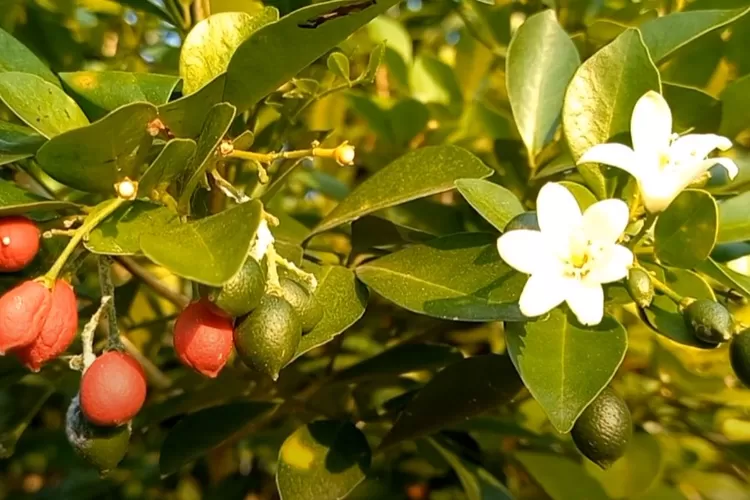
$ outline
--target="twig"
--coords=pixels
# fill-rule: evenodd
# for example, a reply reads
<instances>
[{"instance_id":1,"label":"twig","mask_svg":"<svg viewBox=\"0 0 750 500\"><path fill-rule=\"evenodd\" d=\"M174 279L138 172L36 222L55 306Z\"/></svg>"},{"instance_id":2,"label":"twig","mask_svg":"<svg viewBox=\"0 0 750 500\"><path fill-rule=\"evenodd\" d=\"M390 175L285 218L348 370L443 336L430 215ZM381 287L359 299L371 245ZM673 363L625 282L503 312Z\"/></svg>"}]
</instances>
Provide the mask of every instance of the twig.
<instances>
[{"instance_id":1,"label":"twig","mask_svg":"<svg viewBox=\"0 0 750 500\"><path fill-rule=\"evenodd\" d=\"M137 349L137 348L128 338L123 335L121 335L119 339L127 353L137 360L142 366L153 386L162 390L169 389L172 385L172 380L167 376L153 363Z\"/></svg>"},{"instance_id":2,"label":"twig","mask_svg":"<svg viewBox=\"0 0 750 500\"><path fill-rule=\"evenodd\" d=\"M120 338L114 301L114 286L111 277L111 269L112 259L106 256L100 256L98 260L98 270L100 286L103 297L109 297L112 299L108 301L106 311L108 322L107 333L108 331L108 348L113 349L118 349L122 348L122 344Z\"/></svg>"},{"instance_id":3,"label":"twig","mask_svg":"<svg viewBox=\"0 0 750 500\"><path fill-rule=\"evenodd\" d=\"M130 257L122 256L118 256L113 258L134 276L138 278L155 292L181 309L185 308L189 303L189 299L183 295L172 290L164 284L155 276L136 262Z\"/></svg>"},{"instance_id":4,"label":"twig","mask_svg":"<svg viewBox=\"0 0 750 500\"><path fill-rule=\"evenodd\" d=\"M93 351L93 345L96 329L102 316L112 300L112 296L103 296L99 307L86 324L81 334L82 350L82 355L74 357L71 361L71 368L78 369L85 371L93 362L96 358Z\"/></svg>"}]
</instances>

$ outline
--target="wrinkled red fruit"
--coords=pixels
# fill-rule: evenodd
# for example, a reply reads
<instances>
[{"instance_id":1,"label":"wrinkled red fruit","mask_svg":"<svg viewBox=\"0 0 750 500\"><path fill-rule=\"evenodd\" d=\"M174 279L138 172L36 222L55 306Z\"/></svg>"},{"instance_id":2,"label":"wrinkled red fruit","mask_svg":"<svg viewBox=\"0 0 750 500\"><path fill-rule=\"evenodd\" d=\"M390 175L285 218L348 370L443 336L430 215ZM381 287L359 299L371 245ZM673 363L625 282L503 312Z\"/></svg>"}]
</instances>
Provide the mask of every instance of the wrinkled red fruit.
<instances>
[{"instance_id":1,"label":"wrinkled red fruit","mask_svg":"<svg viewBox=\"0 0 750 500\"><path fill-rule=\"evenodd\" d=\"M174 347L178 357L183 363L205 376L215 378L227 362L233 346L233 325L231 319L217 313L217 309L207 301L203 300L189 304L176 319L174 330Z\"/></svg>"},{"instance_id":2,"label":"wrinkled red fruit","mask_svg":"<svg viewBox=\"0 0 750 500\"><path fill-rule=\"evenodd\" d=\"M40 333L51 306L51 291L40 282L32 281L26 281L6 292L0 299L0 355L5 354L9 350L28 345L36 339Z\"/></svg>"},{"instance_id":3,"label":"wrinkled red fruit","mask_svg":"<svg viewBox=\"0 0 750 500\"><path fill-rule=\"evenodd\" d=\"M0 272L14 272L25 268L34 258L39 250L40 242L40 231L34 222L22 216L12 216L0 218Z\"/></svg>"},{"instance_id":4,"label":"wrinkled red fruit","mask_svg":"<svg viewBox=\"0 0 750 500\"><path fill-rule=\"evenodd\" d=\"M123 424L129 421L139 412L145 401L147 389L145 374L140 364L133 358L127 354L115 351L110 351L99 356L84 373L81 381L80 394L81 408L85 416L91 423L102 426L115 426Z\"/></svg>"},{"instance_id":5,"label":"wrinkled red fruit","mask_svg":"<svg viewBox=\"0 0 750 500\"><path fill-rule=\"evenodd\" d=\"M66 350L74 340L77 331L78 321L77 300L73 289L70 284L63 280L58 280L51 294L51 306L44 322L40 333L32 343L18 349L15 353L22 363L33 371L38 371L45 362L56 358Z\"/></svg>"}]
</instances>

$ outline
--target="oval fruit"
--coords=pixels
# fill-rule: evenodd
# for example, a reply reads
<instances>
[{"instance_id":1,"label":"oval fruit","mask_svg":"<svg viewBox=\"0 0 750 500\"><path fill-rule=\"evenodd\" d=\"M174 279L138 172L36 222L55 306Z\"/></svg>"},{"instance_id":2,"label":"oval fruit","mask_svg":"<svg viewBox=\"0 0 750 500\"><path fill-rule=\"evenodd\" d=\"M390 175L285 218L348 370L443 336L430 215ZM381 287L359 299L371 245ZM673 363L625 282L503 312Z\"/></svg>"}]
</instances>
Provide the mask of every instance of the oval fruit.
<instances>
[{"instance_id":1,"label":"oval fruit","mask_svg":"<svg viewBox=\"0 0 750 500\"><path fill-rule=\"evenodd\" d=\"M730 340L734 331L734 321L730 312L722 305L712 300L706 299L699 299L692 302L683 309L683 317L688 328L699 340L712 344L718 344Z\"/></svg>"},{"instance_id":2,"label":"oval fruit","mask_svg":"<svg viewBox=\"0 0 750 500\"><path fill-rule=\"evenodd\" d=\"M40 230L34 222L22 216L0 217L0 272L13 272L23 270L34 258L40 249Z\"/></svg>"},{"instance_id":3,"label":"oval fruit","mask_svg":"<svg viewBox=\"0 0 750 500\"><path fill-rule=\"evenodd\" d=\"M582 413L577 420L571 432L571 436L577 448L583 455L603 469L608 468L625 453L632 434L632 421L630 412L625 402L613 391L606 387Z\"/></svg>"},{"instance_id":4,"label":"oval fruit","mask_svg":"<svg viewBox=\"0 0 750 500\"><path fill-rule=\"evenodd\" d=\"M231 353L233 345L233 325L231 319L217 314L214 306L204 300L189 304L179 315L174 325L174 348L178 357L185 365L210 378L215 378L224 367Z\"/></svg>"},{"instance_id":5,"label":"oval fruit","mask_svg":"<svg viewBox=\"0 0 750 500\"><path fill-rule=\"evenodd\" d=\"M32 280L23 282L5 293L0 299L0 355L5 354L9 350L29 345L39 336L51 306L52 295L49 289L42 283Z\"/></svg>"},{"instance_id":6,"label":"oval fruit","mask_svg":"<svg viewBox=\"0 0 750 500\"><path fill-rule=\"evenodd\" d=\"M309 332L319 323L323 316L323 310L322 306L317 299L314 294L309 293L305 287L290 279L283 277L280 281L284 297L292 306L299 316L302 332Z\"/></svg>"},{"instance_id":7,"label":"oval fruit","mask_svg":"<svg viewBox=\"0 0 750 500\"><path fill-rule=\"evenodd\" d=\"M116 351L109 351L99 356L84 373L81 381L80 392L81 407L85 416L90 422L100 426L116 426L128 422L139 412L145 401L147 389L145 374L140 364L133 358L127 354Z\"/></svg>"},{"instance_id":8,"label":"oval fruit","mask_svg":"<svg viewBox=\"0 0 750 500\"><path fill-rule=\"evenodd\" d=\"M744 385L750 387L750 330L746 330L732 337L730 345L730 359L731 365L736 376Z\"/></svg>"},{"instance_id":9,"label":"oval fruit","mask_svg":"<svg viewBox=\"0 0 750 500\"><path fill-rule=\"evenodd\" d=\"M221 287L209 288L205 295L213 304L232 317L239 317L247 314L258 306L265 291L266 275L260 263L249 256L238 272L226 283Z\"/></svg>"}]
</instances>

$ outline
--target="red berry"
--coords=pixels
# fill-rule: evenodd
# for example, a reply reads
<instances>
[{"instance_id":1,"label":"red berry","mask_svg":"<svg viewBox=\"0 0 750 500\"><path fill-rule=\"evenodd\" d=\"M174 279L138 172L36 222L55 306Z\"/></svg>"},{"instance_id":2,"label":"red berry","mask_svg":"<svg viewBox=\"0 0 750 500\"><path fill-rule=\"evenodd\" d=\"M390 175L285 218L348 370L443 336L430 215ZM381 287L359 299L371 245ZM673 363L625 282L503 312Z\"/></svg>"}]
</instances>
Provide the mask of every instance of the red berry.
<instances>
[{"instance_id":1,"label":"red berry","mask_svg":"<svg viewBox=\"0 0 750 500\"><path fill-rule=\"evenodd\" d=\"M37 338L40 333L51 306L51 292L44 284L34 281L25 281L5 293L0 299L0 355L5 354L9 350L31 344Z\"/></svg>"},{"instance_id":2,"label":"red berry","mask_svg":"<svg viewBox=\"0 0 750 500\"><path fill-rule=\"evenodd\" d=\"M76 335L78 324L77 300L73 289L69 283L63 280L58 280L51 294L51 306L42 327L41 332L32 343L17 350L16 354L23 364L33 371L38 371L44 363L57 357L67 349L73 341Z\"/></svg>"},{"instance_id":3,"label":"red berry","mask_svg":"<svg viewBox=\"0 0 750 500\"><path fill-rule=\"evenodd\" d=\"M231 319L217 313L215 306L206 301L202 300L190 304L177 318L174 329L174 347L178 357L185 365L208 377L215 378L225 365L232 350L233 344L233 325Z\"/></svg>"},{"instance_id":4,"label":"red berry","mask_svg":"<svg viewBox=\"0 0 750 500\"><path fill-rule=\"evenodd\" d=\"M18 271L26 267L35 257L39 249L40 231L34 222L22 216L8 216L0 219L0 272L11 272Z\"/></svg>"},{"instance_id":5,"label":"red berry","mask_svg":"<svg viewBox=\"0 0 750 500\"><path fill-rule=\"evenodd\" d=\"M85 371L81 381L80 394L81 408L86 418L93 424L103 426L116 426L128 422L139 412L145 401L147 389L145 374L140 364L133 358L127 354L116 351L110 351L99 356Z\"/></svg>"}]
</instances>

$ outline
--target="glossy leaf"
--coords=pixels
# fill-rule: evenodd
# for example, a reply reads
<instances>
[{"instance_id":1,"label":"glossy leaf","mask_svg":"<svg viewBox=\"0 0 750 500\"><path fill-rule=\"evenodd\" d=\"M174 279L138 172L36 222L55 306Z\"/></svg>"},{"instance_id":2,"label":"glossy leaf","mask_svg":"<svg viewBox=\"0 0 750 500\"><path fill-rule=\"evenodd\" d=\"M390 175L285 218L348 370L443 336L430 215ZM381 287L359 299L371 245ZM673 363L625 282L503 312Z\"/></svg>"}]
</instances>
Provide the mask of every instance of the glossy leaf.
<instances>
[{"instance_id":1,"label":"glossy leaf","mask_svg":"<svg viewBox=\"0 0 750 500\"><path fill-rule=\"evenodd\" d=\"M730 83L724 90L721 95L722 110L721 117L721 122L719 133L728 137L733 138L742 132L748 129L749 126L746 119L747 113L750 108L750 74Z\"/></svg>"},{"instance_id":2,"label":"glossy leaf","mask_svg":"<svg viewBox=\"0 0 750 500\"><path fill-rule=\"evenodd\" d=\"M317 266L307 263L305 269L309 272L313 272L318 280L318 287L315 293L316 297L320 303L325 305L323 318L312 331L303 336L295 354L294 359L313 349L329 342L347 329L353 324L364 314L369 294L367 288L360 283L350 269L337 265Z\"/></svg>"},{"instance_id":3,"label":"glossy leaf","mask_svg":"<svg viewBox=\"0 0 750 500\"><path fill-rule=\"evenodd\" d=\"M718 127L723 115L726 111L722 112L721 102L711 95L700 89L692 87L663 82L663 96L668 103L673 113L673 130L678 133L693 132L704 133L715 132Z\"/></svg>"},{"instance_id":4,"label":"glossy leaf","mask_svg":"<svg viewBox=\"0 0 750 500\"><path fill-rule=\"evenodd\" d=\"M134 103L118 109L100 120L90 125L65 132L45 143L38 151L36 157L39 164L50 176L66 185L85 191L113 192L115 183L125 177L135 178L137 170L140 166L136 160L138 153L143 154L142 148L149 148L152 139L147 130L148 123L156 117L156 107L147 103Z\"/></svg>"},{"instance_id":5,"label":"glossy leaf","mask_svg":"<svg viewBox=\"0 0 750 500\"><path fill-rule=\"evenodd\" d=\"M254 201L234 206L215 215L187 223L173 224L156 233L142 235L140 239L141 250L148 258L179 276L207 285L219 286L231 278L240 268L244 261L260 221L262 210L260 202Z\"/></svg>"},{"instance_id":6,"label":"glossy leaf","mask_svg":"<svg viewBox=\"0 0 750 500\"><path fill-rule=\"evenodd\" d=\"M4 180L0 180L0 216L17 215L39 210L57 210L69 208L77 208L76 204L71 202L54 200L47 199L19 188L15 183Z\"/></svg>"},{"instance_id":7,"label":"glossy leaf","mask_svg":"<svg viewBox=\"0 0 750 500\"><path fill-rule=\"evenodd\" d=\"M157 157L144 173L139 182L139 191L142 196L150 196L152 190L161 187L169 186L174 181L189 167L196 152L197 146L195 142L191 139L173 139L166 144Z\"/></svg>"},{"instance_id":8,"label":"glossy leaf","mask_svg":"<svg viewBox=\"0 0 750 500\"><path fill-rule=\"evenodd\" d=\"M345 498L356 486L364 480L371 464L371 450L363 433L349 421L318 420L299 428L286 439L280 449L279 455L276 481L280 498L288 500L336 500Z\"/></svg>"},{"instance_id":9,"label":"glossy leaf","mask_svg":"<svg viewBox=\"0 0 750 500\"><path fill-rule=\"evenodd\" d=\"M357 276L376 292L400 306L411 311L440 318L464 321L519 321L524 319L515 303L526 279L502 262L497 252L495 236L481 233L466 233L443 237L418 245L413 246L367 263L357 268ZM493 294L491 301L488 296L495 290L501 292Z\"/></svg>"},{"instance_id":10,"label":"glossy leaf","mask_svg":"<svg viewBox=\"0 0 750 500\"><path fill-rule=\"evenodd\" d=\"M599 481L611 498L634 498L648 490L657 480L662 470L662 452L659 443L655 437L645 433L637 432L632 437L624 456L618 460L608 469L604 470L589 461L584 462L585 469L590 475Z\"/></svg>"},{"instance_id":11,"label":"glossy leaf","mask_svg":"<svg viewBox=\"0 0 750 500\"><path fill-rule=\"evenodd\" d=\"M508 189L496 183L480 179L459 179L454 183L461 194L474 209L496 228L502 232L509 221L526 210L516 196Z\"/></svg>"},{"instance_id":12,"label":"glossy leaf","mask_svg":"<svg viewBox=\"0 0 750 500\"><path fill-rule=\"evenodd\" d=\"M577 49L566 32L559 24L554 10L550 9L529 17L520 27L510 43L506 60L506 84L511 107L519 132L528 151L531 162L552 137L558 125L566 88L580 64L580 59Z\"/></svg>"},{"instance_id":13,"label":"glossy leaf","mask_svg":"<svg viewBox=\"0 0 750 500\"><path fill-rule=\"evenodd\" d=\"M2 165L13 162L33 156L46 139L30 128L24 126L2 121L0 121L0 165Z\"/></svg>"},{"instance_id":14,"label":"glossy leaf","mask_svg":"<svg viewBox=\"0 0 750 500\"><path fill-rule=\"evenodd\" d=\"M717 243L723 243L743 241L750 239L750 219L747 214L750 213L750 192L746 192L722 201L718 205L719 221L719 225L717 237Z\"/></svg>"},{"instance_id":15,"label":"glossy leaf","mask_svg":"<svg viewBox=\"0 0 750 500\"><path fill-rule=\"evenodd\" d=\"M586 407L608 384L623 360L627 347L627 332L613 317L606 316L599 325L592 327L582 327L568 311L558 307L550 312L548 317L534 321L506 324L506 340L510 356L526 386L545 411L554 427L560 432L569 432L578 417ZM597 360L589 363L581 360Z\"/></svg>"},{"instance_id":16,"label":"glossy leaf","mask_svg":"<svg viewBox=\"0 0 750 500\"><path fill-rule=\"evenodd\" d=\"M583 63L576 72L566 92L563 113L563 129L574 160L578 160L584 152L594 145L611 141L613 137L623 133L629 133L631 114L638 99L649 90L661 91L659 74L650 57L639 32L629 28L609 44ZM608 196L608 188L602 168L594 165L579 165L579 171L594 194L600 199Z\"/></svg>"},{"instance_id":17,"label":"glossy leaf","mask_svg":"<svg viewBox=\"0 0 750 500\"><path fill-rule=\"evenodd\" d=\"M169 475L178 471L182 466L203 456L212 450L220 446L237 434L252 421L266 414L275 408L275 404L267 402L239 402L204 409L184 417L169 431L162 445L159 460L159 466L162 475Z\"/></svg>"},{"instance_id":18,"label":"glossy leaf","mask_svg":"<svg viewBox=\"0 0 750 500\"><path fill-rule=\"evenodd\" d=\"M655 236L655 250L658 257L667 264L678 267L691 268L709 256L716 242L718 226L718 210L716 204L711 195L704 191L696 190L684 190L658 218L654 232Z\"/></svg>"},{"instance_id":19,"label":"glossy leaf","mask_svg":"<svg viewBox=\"0 0 750 500\"><path fill-rule=\"evenodd\" d=\"M398 375L414 371L436 369L463 359L462 353L452 346L441 344L421 343L423 344L399 344L340 372L335 376L338 381L345 380L349 381L360 380L391 375Z\"/></svg>"},{"instance_id":20,"label":"glossy leaf","mask_svg":"<svg viewBox=\"0 0 750 500\"><path fill-rule=\"evenodd\" d=\"M223 73L212 80L198 91L159 107L159 116L162 121L176 137L195 138L200 134L205 120L214 105L221 102L226 78Z\"/></svg>"},{"instance_id":21,"label":"glossy leaf","mask_svg":"<svg viewBox=\"0 0 750 500\"><path fill-rule=\"evenodd\" d=\"M19 118L46 138L50 138L69 130L88 125L89 121L73 99L68 96L57 86L33 74L8 72L0 74L0 100Z\"/></svg>"},{"instance_id":22,"label":"glossy leaf","mask_svg":"<svg viewBox=\"0 0 750 500\"><path fill-rule=\"evenodd\" d=\"M578 203L580 209L583 211L597 201L595 196L591 192L591 191L581 184L568 181L560 181L559 184L563 185L571 192Z\"/></svg>"},{"instance_id":23,"label":"glossy leaf","mask_svg":"<svg viewBox=\"0 0 750 500\"><path fill-rule=\"evenodd\" d=\"M334 12L338 7L351 5L351 0L336 0L303 7L280 19L259 29L238 47L228 65L224 99L237 107L239 112L243 112L269 94L338 44L359 28L397 3L399 0L380 0L376 3L363 4L363 9L345 16L328 20L311 30L316 18Z\"/></svg>"},{"instance_id":24,"label":"glossy leaf","mask_svg":"<svg viewBox=\"0 0 750 500\"><path fill-rule=\"evenodd\" d=\"M716 280L728 288L736 290L746 297L750 299L750 277L746 276L731 269L725 265L717 263L713 259L709 258L702 262L697 266L697 270Z\"/></svg>"},{"instance_id":25,"label":"glossy leaf","mask_svg":"<svg viewBox=\"0 0 750 500\"><path fill-rule=\"evenodd\" d=\"M371 176L355 189L313 229L313 234L322 232L384 208L452 189L456 180L464 178L483 178L491 175L491 170L472 154L461 148L449 145L427 147L410 152L391 163Z\"/></svg>"},{"instance_id":26,"label":"glossy leaf","mask_svg":"<svg viewBox=\"0 0 750 500\"><path fill-rule=\"evenodd\" d=\"M227 12L215 14L201 21L193 27L184 40L180 54L180 75L183 79L183 92L187 95L198 90L218 75L225 72L232 56L237 47L259 28L278 19L279 13L275 7L265 7L257 13L252 15L244 12Z\"/></svg>"},{"instance_id":27,"label":"glossy leaf","mask_svg":"<svg viewBox=\"0 0 750 500\"><path fill-rule=\"evenodd\" d=\"M146 234L159 232L179 222L177 214L165 207L137 200L122 206L89 233L88 237L84 242L87 249L93 253L113 255L133 255L140 252L140 237Z\"/></svg>"},{"instance_id":28,"label":"glossy leaf","mask_svg":"<svg viewBox=\"0 0 750 500\"><path fill-rule=\"evenodd\" d=\"M50 83L59 87L60 83L52 71L41 61L36 56L33 52L3 29L0 29L0 73L9 72L16 72L36 75Z\"/></svg>"},{"instance_id":29,"label":"glossy leaf","mask_svg":"<svg viewBox=\"0 0 750 500\"><path fill-rule=\"evenodd\" d=\"M524 451L515 453L515 457L534 479L553 500L568 500L572 498L585 498L589 500L610 500L605 491L595 479L587 474L581 465L569 459L559 456L544 453Z\"/></svg>"}]
</instances>

